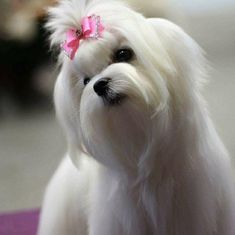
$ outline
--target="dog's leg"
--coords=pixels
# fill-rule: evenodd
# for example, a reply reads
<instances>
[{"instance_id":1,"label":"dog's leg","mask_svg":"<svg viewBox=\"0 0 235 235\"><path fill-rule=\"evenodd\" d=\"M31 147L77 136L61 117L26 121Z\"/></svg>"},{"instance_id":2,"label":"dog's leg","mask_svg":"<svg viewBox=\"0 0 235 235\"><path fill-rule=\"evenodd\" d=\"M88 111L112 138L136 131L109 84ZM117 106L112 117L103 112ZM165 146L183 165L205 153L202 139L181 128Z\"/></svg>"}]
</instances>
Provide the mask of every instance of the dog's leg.
<instances>
[{"instance_id":1,"label":"dog's leg","mask_svg":"<svg viewBox=\"0 0 235 235\"><path fill-rule=\"evenodd\" d=\"M86 196L86 190L88 183L86 179L89 178L83 174L85 173L80 171L73 166L71 161L67 156L62 162L48 186L45 197L42 210L40 223L38 233L38 235L86 235L86 224L84 212L84 208L86 208L85 198Z\"/></svg>"}]
</instances>

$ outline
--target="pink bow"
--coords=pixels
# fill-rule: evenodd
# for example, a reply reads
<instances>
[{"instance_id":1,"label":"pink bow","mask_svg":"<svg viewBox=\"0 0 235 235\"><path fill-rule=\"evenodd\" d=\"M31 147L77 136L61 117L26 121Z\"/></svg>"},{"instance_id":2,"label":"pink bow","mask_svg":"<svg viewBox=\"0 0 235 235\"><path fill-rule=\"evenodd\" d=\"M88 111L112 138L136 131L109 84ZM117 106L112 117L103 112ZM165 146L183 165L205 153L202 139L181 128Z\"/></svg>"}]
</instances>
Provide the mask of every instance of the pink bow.
<instances>
[{"instance_id":1,"label":"pink bow","mask_svg":"<svg viewBox=\"0 0 235 235\"><path fill-rule=\"evenodd\" d=\"M81 30L76 29L72 28L67 31L66 34L66 41L62 44L62 48L71 60L73 60L78 49L80 44L80 40L84 40L90 38L97 39L102 36L101 35L102 31L104 30L104 26L102 24L100 20L100 16L92 15L91 16L85 17L82 19Z\"/></svg>"}]
</instances>

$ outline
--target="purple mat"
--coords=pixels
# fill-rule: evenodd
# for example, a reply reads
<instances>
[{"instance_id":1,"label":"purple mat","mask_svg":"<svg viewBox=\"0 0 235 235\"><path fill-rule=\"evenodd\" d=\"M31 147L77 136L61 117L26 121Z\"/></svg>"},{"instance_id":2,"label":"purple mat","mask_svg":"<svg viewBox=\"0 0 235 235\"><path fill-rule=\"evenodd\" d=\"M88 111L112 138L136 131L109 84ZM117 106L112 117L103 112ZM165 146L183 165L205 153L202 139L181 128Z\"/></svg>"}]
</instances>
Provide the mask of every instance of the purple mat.
<instances>
[{"instance_id":1,"label":"purple mat","mask_svg":"<svg viewBox=\"0 0 235 235\"><path fill-rule=\"evenodd\" d=\"M0 215L0 235L36 235L37 228L38 224L39 214L39 210L34 209L36 210L32 210L20 212L1 214Z\"/></svg>"}]
</instances>

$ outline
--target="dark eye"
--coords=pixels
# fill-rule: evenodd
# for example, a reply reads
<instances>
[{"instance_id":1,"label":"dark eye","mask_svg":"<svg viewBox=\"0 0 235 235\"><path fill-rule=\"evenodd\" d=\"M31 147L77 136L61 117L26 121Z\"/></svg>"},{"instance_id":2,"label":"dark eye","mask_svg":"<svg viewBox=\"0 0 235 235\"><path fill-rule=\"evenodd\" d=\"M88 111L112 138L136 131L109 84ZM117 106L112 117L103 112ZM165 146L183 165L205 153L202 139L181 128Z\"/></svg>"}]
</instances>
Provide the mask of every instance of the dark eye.
<instances>
[{"instance_id":1,"label":"dark eye","mask_svg":"<svg viewBox=\"0 0 235 235\"><path fill-rule=\"evenodd\" d=\"M85 79L84 77L83 83L85 86L90 82L90 78L86 77Z\"/></svg>"},{"instance_id":2,"label":"dark eye","mask_svg":"<svg viewBox=\"0 0 235 235\"><path fill-rule=\"evenodd\" d=\"M128 48L122 48L124 49L120 49L115 52L113 60L115 61L113 62L130 62L132 59L134 55L134 53L132 49Z\"/></svg>"}]
</instances>

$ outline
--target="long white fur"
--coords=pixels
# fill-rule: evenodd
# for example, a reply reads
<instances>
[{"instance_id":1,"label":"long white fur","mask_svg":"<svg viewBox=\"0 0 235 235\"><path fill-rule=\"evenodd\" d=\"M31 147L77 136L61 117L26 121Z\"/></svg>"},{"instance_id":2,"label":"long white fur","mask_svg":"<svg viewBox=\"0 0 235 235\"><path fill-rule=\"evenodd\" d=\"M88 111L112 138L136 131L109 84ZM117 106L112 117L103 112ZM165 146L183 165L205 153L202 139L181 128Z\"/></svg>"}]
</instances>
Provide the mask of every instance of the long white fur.
<instances>
[{"instance_id":1,"label":"long white fur","mask_svg":"<svg viewBox=\"0 0 235 235\"><path fill-rule=\"evenodd\" d=\"M132 10L119 1L111 0L64 0L50 10L50 18L47 26L52 33L51 38L52 46L58 46L64 41L66 30L72 27L80 27L81 17L93 14L100 15L105 28L104 36L98 40L87 40L82 42L73 61L69 60L62 52L60 55L61 71L56 83L55 92L55 102L57 115L65 131L68 142L68 153L49 184L45 197L38 234L45 235L235 235L235 205L234 180L229 157L210 120L205 103L200 94L200 90L204 80L204 68L205 62L201 49L186 33L174 24L162 19L147 19ZM113 91L127 94L127 99L117 106L106 106L93 90L94 83L102 77L110 77ZM129 46L134 50L136 59L130 63L112 63L113 52L122 46ZM92 78L86 86L82 85L85 76Z\"/></svg>"}]
</instances>

